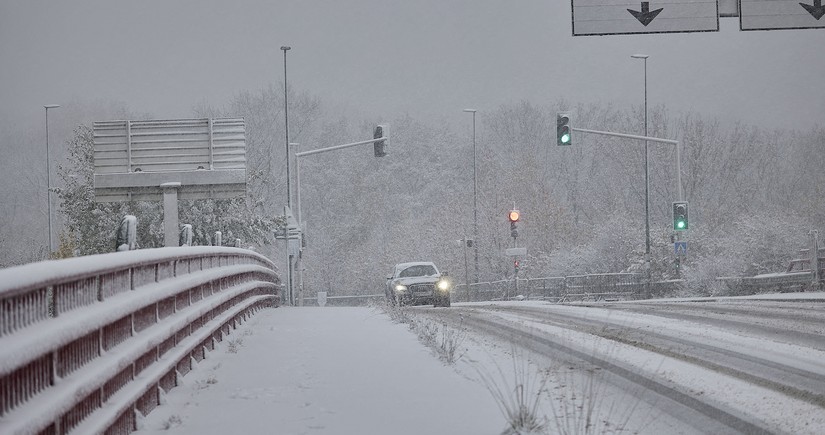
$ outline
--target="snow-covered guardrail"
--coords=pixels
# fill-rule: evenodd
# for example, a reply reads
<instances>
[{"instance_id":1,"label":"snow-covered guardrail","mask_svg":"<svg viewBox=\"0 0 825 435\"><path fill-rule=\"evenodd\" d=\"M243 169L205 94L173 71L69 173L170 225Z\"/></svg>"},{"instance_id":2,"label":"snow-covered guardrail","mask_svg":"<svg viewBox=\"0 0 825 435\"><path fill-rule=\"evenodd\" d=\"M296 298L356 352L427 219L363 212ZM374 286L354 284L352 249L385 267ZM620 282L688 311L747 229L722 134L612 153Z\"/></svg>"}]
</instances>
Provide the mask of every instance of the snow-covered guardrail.
<instances>
[{"instance_id":1,"label":"snow-covered guardrail","mask_svg":"<svg viewBox=\"0 0 825 435\"><path fill-rule=\"evenodd\" d=\"M262 307L277 305L279 280L273 263L261 255L244 249L212 247L188 247L131 251L36 263L0 270L0 433L128 433L135 429L137 413L145 415L157 406L162 390L167 391L177 384L178 377L191 369L193 361L200 361L232 328Z\"/></svg>"},{"instance_id":2,"label":"snow-covered guardrail","mask_svg":"<svg viewBox=\"0 0 825 435\"><path fill-rule=\"evenodd\" d=\"M603 273L597 274L537 278L519 278L519 294L515 294L515 286L512 279L489 282L473 283L469 285L470 295L465 284L458 284L453 294L453 301L471 300L476 301L509 299L520 296L529 299L537 299L558 301L616 299L642 299L647 289L643 274L629 273ZM684 282L682 280L653 281L649 285L651 295L659 295L672 292Z\"/></svg>"}]
</instances>

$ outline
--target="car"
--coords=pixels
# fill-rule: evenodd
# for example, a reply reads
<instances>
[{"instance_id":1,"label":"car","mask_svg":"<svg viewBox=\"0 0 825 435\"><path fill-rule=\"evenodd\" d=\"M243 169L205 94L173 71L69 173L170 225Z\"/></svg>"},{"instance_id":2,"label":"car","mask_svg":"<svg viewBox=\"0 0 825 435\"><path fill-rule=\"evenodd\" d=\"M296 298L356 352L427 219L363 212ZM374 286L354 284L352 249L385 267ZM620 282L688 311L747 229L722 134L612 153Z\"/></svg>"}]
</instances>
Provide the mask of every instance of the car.
<instances>
[{"instance_id":1,"label":"car","mask_svg":"<svg viewBox=\"0 0 825 435\"><path fill-rule=\"evenodd\" d=\"M387 276L387 283L385 293L388 302L393 306L408 305L419 305L432 304L436 307L449 307L451 303L450 295L453 285L446 272L440 272L433 262L425 262L409 262L396 264L393 268L392 273Z\"/></svg>"}]
</instances>

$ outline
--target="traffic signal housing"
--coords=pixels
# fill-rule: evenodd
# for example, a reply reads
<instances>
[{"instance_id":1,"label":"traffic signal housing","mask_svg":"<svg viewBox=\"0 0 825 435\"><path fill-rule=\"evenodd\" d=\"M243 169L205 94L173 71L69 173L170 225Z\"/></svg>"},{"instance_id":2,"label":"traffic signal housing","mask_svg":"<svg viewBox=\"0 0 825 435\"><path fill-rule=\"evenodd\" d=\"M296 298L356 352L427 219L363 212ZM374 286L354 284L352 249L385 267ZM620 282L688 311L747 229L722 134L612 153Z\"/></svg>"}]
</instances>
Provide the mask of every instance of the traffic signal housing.
<instances>
[{"instance_id":1,"label":"traffic signal housing","mask_svg":"<svg viewBox=\"0 0 825 435\"><path fill-rule=\"evenodd\" d=\"M389 144L389 124L381 124L377 125L374 131L374 139L385 138L382 140L374 142L374 153L375 157L383 157L387 155L387 148Z\"/></svg>"},{"instance_id":2,"label":"traffic signal housing","mask_svg":"<svg viewBox=\"0 0 825 435\"><path fill-rule=\"evenodd\" d=\"M685 201L673 202L673 229L676 231L684 231L689 229L688 210L688 203Z\"/></svg>"},{"instance_id":3,"label":"traffic signal housing","mask_svg":"<svg viewBox=\"0 0 825 435\"><path fill-rule=\"evenodd\" d=\"M570 115L567 113L557 113L557 146L568 146L572 144L572 131L570 125Z\"/></svg>"},{"instance_id":4,"label":"traffic signal housing","mask_svg":"<svg viewBox=\"0 0 825 435\"><path fill-rule=\"evenodd\" d=\"M517 224L520 218L520 214L519 210L514 209L509 211L508 215L508 219L510 222L511 236L515 239L518 235Z\"/></svg>"}]
</instances>

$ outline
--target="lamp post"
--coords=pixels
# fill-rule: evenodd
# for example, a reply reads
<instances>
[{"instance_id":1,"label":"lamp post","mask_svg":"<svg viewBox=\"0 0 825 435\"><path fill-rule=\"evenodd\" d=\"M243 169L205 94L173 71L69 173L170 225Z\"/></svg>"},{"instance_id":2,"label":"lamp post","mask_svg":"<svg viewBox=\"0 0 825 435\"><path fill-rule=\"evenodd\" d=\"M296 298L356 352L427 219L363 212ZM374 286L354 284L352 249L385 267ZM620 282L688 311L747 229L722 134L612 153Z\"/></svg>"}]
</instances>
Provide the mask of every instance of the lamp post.
<instances>
[{"instance_id":1,"label":"lamp post","mask_svg":"<svg viewBox=\"0 0 825 435\"><path fill-rule=\"evenodd\" d=\"M285 124L286 163L286 176L287 198L287 207L291 210L290 165L290 150L289 141L288 118L287 73L287 51L292 48L288 46L282 46L279 48L283 51L284 61L284 102ZM288 248L289 244L289 235L287 229L285 233L287 264L287 280L289 303L294 304L292 289L292 263Z\"/></svg>"},{"instance_id":2,"label":"lamp post","mask_svg":"<svg viewBox=\"0 0 825 435\"><path fill-rule=\"evenodd\" d=\"M287 187L287 206L291 208L290 170L289 136L288 123L288 108L287 85L287 51L292 48L288 46L282 46L279 48L283 51L284 59L284 101L285 123L285 133L286 155L286 171L287 179L286 183Z\"/></svg>"},{"instance_id":3,"label":"lamp post","mask_svg":"<svg viewBox=\"0 0 825 435\"><path fill-rule=\"evenodd\" d=\"M644 140L645 160L645 232L646 236L645 265L649 279L650 273L650 240L649 217L649 162L648 141ZM649 56L644 54L635 54L630 56L635 59L644 59L644 136L648 136L648 131L647 88L647 71L646 64Z\"/></svg>"},{"instance_id":4,"label":"lamp post","mask_svg":"<svg viewBox=\"0 0 825 435\"><path fill-rule=\"evenodd\" d=\"M472 113L473 131L473 210L473 240L475 275L475 283L479 283L478 243L477 228L477 183L476 160L476 126L475 117L477 110L473 109L463 109L464 112ZM469 294L469 283L468 285L468 296Z\"/></svg>"},{"instance_id":5,"label":"lamp post","mask_svg":"<svg viewBox=\"0 0 825 435\"><path fill-rule=\"evenodd\" d=\"M52 236L52 220L51 199L50 162L49 139L48 109L60 108L60 105L53 104L44 105L45 111L46 146L47 172L47 200L48 208L47 206L48 220L48 239L49 253L54 252Z\"/></svg>"}]
</instances>

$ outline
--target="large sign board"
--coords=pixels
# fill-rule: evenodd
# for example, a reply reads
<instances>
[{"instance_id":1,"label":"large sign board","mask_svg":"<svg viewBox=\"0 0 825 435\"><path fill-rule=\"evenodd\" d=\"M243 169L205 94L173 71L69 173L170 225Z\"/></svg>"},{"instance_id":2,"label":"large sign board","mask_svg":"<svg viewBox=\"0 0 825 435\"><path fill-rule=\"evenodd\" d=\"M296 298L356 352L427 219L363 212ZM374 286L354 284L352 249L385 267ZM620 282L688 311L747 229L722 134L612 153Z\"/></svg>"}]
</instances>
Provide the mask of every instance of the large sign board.
<instances>
[{"instance_id":1,"label":"large sign board","mask_svg":"<svg viewBox=\"0 0 825 435\"><path fill-rule=\"evenodd\" d=\"M655 0L645 1L623 0L572 0L572 22L573 36L628 34L719 31L719 16L717 0Z\"/></svg>"},{"instance_id":2,"label":"large sign board","mask_svg":"<svg viewBox=\"0 0 825 435\"><path fill-rule=\"evenodd\" d=\"M245 127L243 118L154 120L142 121L107 121L94 123L94 177L95 201L100 202L139 200L161 200L163 193L162 185L180 183L177 194L181 199L215 198L228 198L242 196L246 193Z\"/></svg>"},{"instance_id":3,"label":"large sign board","mask_svg":"<svg viewBox=\"0 0 825 435\"><path fill-rule=\"evenodd\" d=\"M747 30L807 29L812 28L825 28L825 6L821 0L740 0L740 30Z\"/></svg>"}]
</instances>

